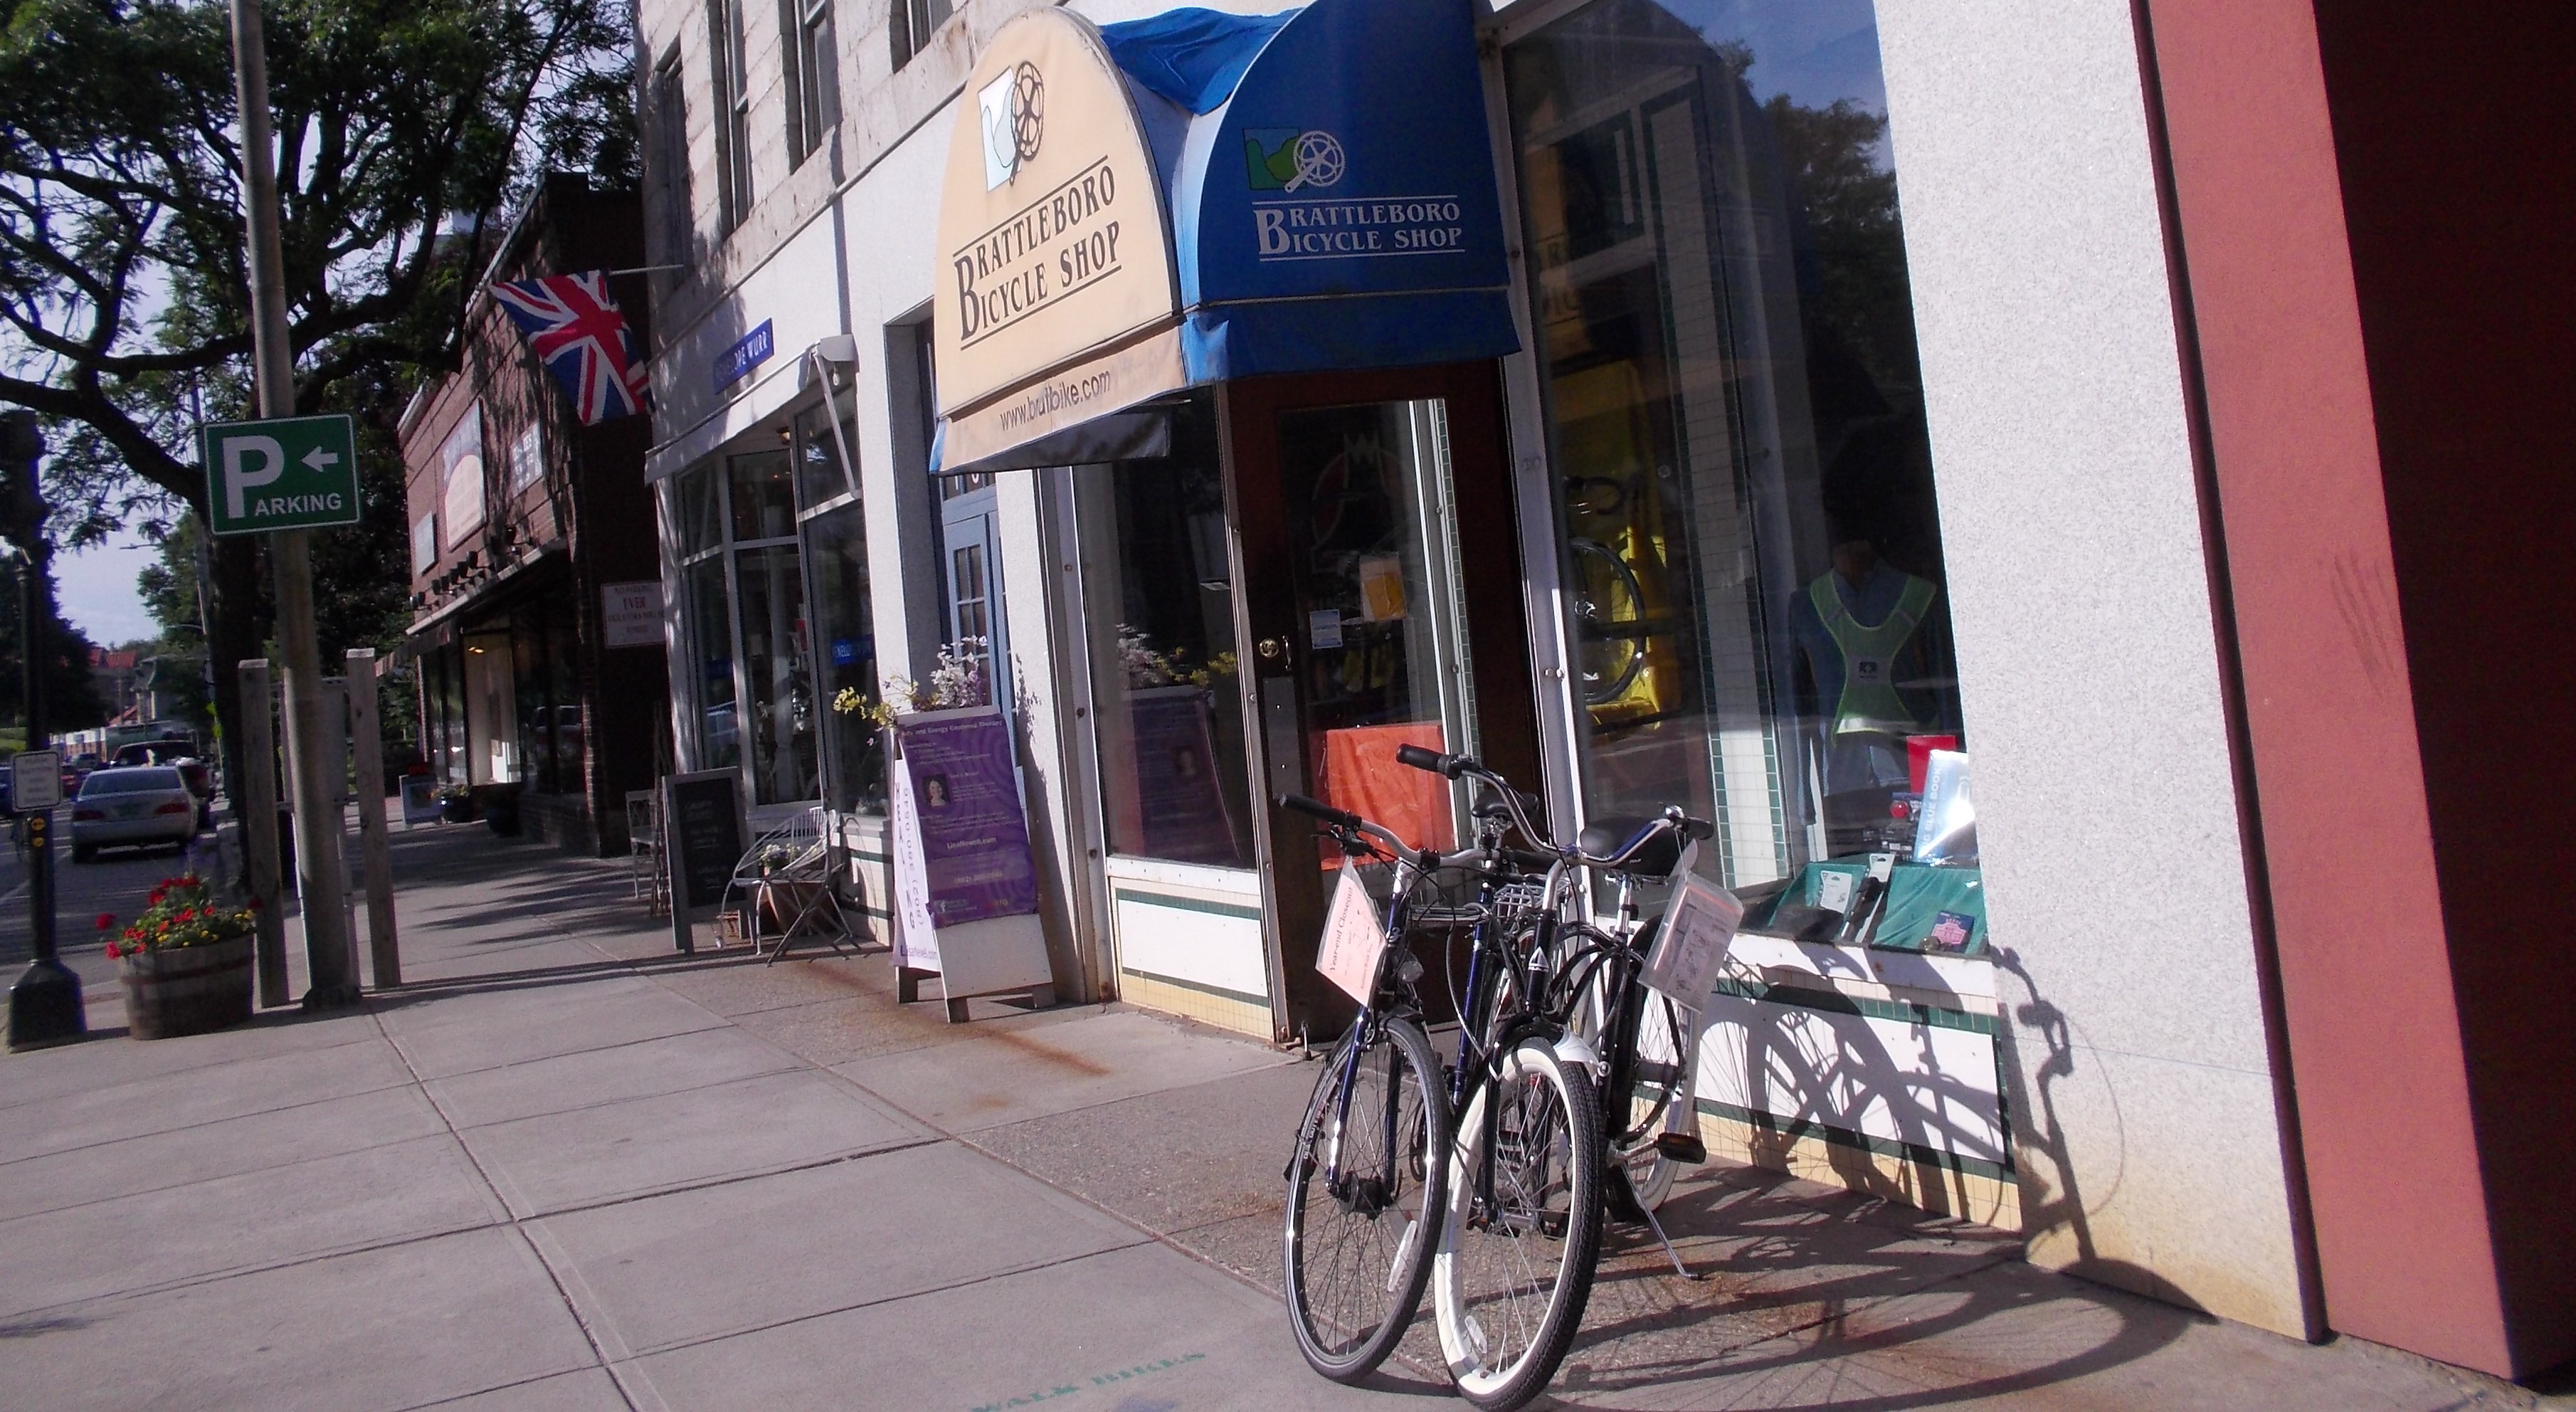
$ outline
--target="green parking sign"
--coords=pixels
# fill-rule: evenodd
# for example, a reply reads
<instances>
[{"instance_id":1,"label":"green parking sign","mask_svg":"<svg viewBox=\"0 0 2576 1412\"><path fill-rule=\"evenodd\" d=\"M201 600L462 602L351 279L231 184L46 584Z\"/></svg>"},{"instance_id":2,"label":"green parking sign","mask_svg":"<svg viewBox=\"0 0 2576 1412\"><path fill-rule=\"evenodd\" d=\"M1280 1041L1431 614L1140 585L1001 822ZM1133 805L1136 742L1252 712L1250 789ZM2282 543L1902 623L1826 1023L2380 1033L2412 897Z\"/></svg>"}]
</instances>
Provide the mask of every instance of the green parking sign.
<instances>
[{"instance_id":1,"label":"green parking sign","mask_svg":"<svg viewBox=\"0 0 2576 1412\"><path fill-rule=\"evenodd\" d=\"M209 481L210 529L219 536L355 524L361 519L353 424L347 415L325 415L206 425L200 427L200 453Z\"/></svg>"}]
</instances>

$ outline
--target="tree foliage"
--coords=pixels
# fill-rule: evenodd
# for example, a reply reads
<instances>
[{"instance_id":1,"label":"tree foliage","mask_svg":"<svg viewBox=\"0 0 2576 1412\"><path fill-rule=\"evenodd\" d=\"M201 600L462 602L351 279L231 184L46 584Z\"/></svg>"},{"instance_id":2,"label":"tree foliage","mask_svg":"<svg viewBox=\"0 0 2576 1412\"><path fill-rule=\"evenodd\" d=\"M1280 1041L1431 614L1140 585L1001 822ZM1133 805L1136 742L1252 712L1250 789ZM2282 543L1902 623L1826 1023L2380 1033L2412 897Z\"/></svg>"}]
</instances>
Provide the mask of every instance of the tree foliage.
<instances>
[{"instance_id":1,"label":"tree foliage","mask_svg":"<svg viewBox=\"0 0 2576 1412\"><path fill-rule=\"evenodd\" d=\"M0 40L0 395L60 422L51 479L73 543L135 517L203 501L187 430L196 419L247 413L250 325L228 12L212 0L18 0ZM286 0L265 15L298 410L319 410L341 380L390 368L452 367L459 318L489 244L489 218L525 195L545 165L586 165L614 180L630 180L636 160L626 67L627 19L614 0Z\"/></svg>"},{"instance_id":2,"label":"tree foliage","mask_svg":"<svg viewBox=\"0 0 2576 1412\"><path fill-rule=\"evenodd\" d=\"M58 612L49 612L43 638L46 649L42 665L45 727L52 734L100 725L106 720L106 707L87 663L92 645L80 628L62 619ZM21 582L25 559L0 566L0 718L19 726L25 722L24 681L25 603ZM52 574L49 566L45 569L50 590ZM47 604L50 609L54 595L47 593Z\"/></svg>"},{"instance_id":3,"label":"tree foliage","mask_svg":"<svg viewBox=\"0 0 2576 1412\"><path fill-rule=\"evenodd\" d=\"M395 423L410 387L457 362L462 311L500 233L498 216L523 202L547 169L584 169L614 185L635 176L629 21L622 0L280 0L264 13L297 412L350 411L359 421L366 523L315 538L316 592L326 667L343 647L384 641L400 627L406 561ZM221 0L0 0L0 399L41 413L54 449L45 476L58 543L93 543L120 526L167 534L182 506L205 509L191 428L252 414L250 316L229 14ZM268 592L256 539L226 538L212 546L214 666L227 720L237 662L263 650Z\"/></svg>"}]
</instances>

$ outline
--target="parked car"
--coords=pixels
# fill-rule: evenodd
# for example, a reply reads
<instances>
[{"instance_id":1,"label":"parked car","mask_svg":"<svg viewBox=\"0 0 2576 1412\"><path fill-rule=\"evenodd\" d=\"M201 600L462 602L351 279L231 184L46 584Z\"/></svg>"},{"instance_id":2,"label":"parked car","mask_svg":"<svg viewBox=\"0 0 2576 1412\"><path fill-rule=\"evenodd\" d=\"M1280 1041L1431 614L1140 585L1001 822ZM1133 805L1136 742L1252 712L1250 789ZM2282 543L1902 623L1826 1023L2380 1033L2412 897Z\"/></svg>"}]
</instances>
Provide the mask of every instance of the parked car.
<instances>
[{"instance_id":1,"label":"parked car","mask_svg":"<svg viewBox=\"0 0 2576 1412\"><path fill-rule=\"evenodd\" d=\"M162 740L129 744L116 751L114 767L129 767L163 765L178 769L198 803L198 823L201 828L212 824L211 803L214 786L210 764L199 756L193 742L182 740Z\"/></svg>"},{"instance_id":2,"label":"parked car","mask_svg":"<svg viewBox=\"0 0 2576 1412\"><path fill-rule=\"evenodd\" d=\"M102 767L104 762L94 753L83 753L66 757L61 767L63 793L67 798L76 796L90 773Z\"/></svg>"},{"instance_id":3,"label":"parked car","mask_svg":"<svg viewBox=\"0 0 2576 1412\"><path fill-rule=\"evenodd\" d=\"M200 802L178 769L168 766L102 768L88 775L74 801L71 825L72 859L76 864L91 861L102 847L172 845L184 850L198 830Z\"/></svg>"}]
</instances>

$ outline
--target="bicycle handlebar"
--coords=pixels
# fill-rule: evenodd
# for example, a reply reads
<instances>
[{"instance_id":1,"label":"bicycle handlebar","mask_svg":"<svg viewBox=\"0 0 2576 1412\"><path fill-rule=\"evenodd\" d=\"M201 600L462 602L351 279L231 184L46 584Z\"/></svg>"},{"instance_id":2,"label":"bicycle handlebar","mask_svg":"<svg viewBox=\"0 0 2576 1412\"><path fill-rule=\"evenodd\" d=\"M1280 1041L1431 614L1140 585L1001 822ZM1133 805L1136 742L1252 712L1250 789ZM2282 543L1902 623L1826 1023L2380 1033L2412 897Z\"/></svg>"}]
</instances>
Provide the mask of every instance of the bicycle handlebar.
<instances>
[{"instance_id":1,"label":"bicycle handlebar","mask_svg":"<svg viewBox=\"0 0 2576 1412\"><path fill-rule=\"evenodd\" d=\"M1415 850L1391 831L1354 813L1338 809L1302 794L1284 793L1274 796L1278 807L1313 817L1339 833L1363 834L1385 843L1399 859L1416 860L1437 857L1429 852Z\"/></svg>"}]
</instances>

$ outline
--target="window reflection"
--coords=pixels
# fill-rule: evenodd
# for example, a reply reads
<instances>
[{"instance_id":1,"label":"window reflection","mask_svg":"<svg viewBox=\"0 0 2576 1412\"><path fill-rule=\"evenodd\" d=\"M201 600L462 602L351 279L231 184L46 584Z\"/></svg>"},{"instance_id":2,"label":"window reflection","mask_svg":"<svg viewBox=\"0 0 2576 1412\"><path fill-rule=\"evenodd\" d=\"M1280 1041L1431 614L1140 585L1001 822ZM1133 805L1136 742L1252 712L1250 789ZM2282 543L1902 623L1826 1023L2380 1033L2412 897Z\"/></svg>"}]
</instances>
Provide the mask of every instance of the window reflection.
<instances>
[{"instance_id":1,"label":"window reflection","mask_svg":"<svg viewBox=\"0 0 2576 1412\"><path fill-rule=\"evenodd\" d=\"M685 576L692 634L697 662L697 705L699 716L699 769L735 768L740 764L740 736L723 557L709 557L687 567Z\"/></svg>"},{"instance_id":2,"label":"window reflection","mask_svg":"<svg viewBox=\"0 0 2576 1412\"><path fill-rule=\"evenodd\" d=\"M1224 503L1212 410L1202 397L1176 411L1172 454L1167 458L1074 469L1104 815L1110 848L1118 854L1231 867L1252 867L1249 802Z\"/></svg>"},{"instance_id":3,"label":"window reflection","mask_svg":"<svg viewBox=\"0 0 2576 1412\"><path fill-rule=\"evenodd\" d=\"M806 551L814 576L815 661L822 679L815 696L822 704L828 778L824 796L832 809L880 813L885 809L886 781L881 734L866 711L877 702L879 693L863 512L855 502L810 518L806 524ZM855 710L839 710L844 691Z\"/></svg>"},{"instance_id":4,"label":"window reflection","mask_svg":"<svg viewBox=\"0 0 2576 1412\"><path fill-rule=\"evenodd\" d=\"M1806 859L1877 847L1926 741L1959 734L1938 529L1875 32L1869 0L1603 0L1513 46L1505 56L1559 506L1569 631L1583 712L1582 785L1589 814L1638 813L1675 801L1722 823L1716 850L1732 883L1776 878Z\"/></svg>"}]
</instances>

